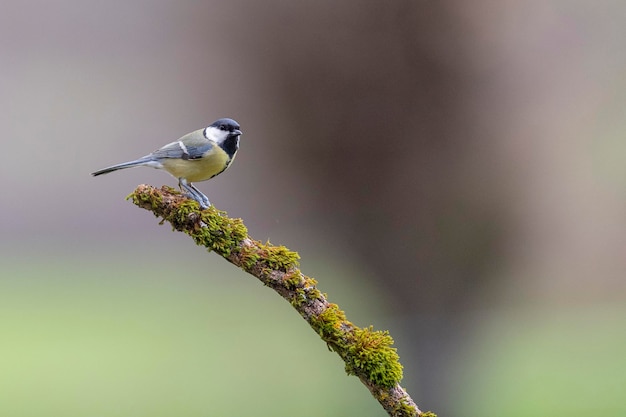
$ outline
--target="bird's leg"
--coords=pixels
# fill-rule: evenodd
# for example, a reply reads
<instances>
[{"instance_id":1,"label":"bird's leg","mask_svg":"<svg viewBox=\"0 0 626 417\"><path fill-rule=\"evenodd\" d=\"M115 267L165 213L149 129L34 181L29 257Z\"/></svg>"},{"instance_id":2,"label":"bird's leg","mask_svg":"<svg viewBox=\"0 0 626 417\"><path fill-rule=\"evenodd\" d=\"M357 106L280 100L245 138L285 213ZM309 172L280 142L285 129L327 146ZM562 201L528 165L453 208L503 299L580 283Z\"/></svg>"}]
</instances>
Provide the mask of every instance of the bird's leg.
<instances>
[{"instance_id":1,"label":"bird's leg","mask_svg":"<svg viewBox=\"0 0 626 417\"><path fill-rule=\"evenodd\" d=\"M188 183L189 187L193 189L196 193L203 201L206 206L207 209L211 204L208 198L208 197L195 187L192 183Z\"/></svg>"},{"instance_id":2,"label":"bird's leg","mask_svg":"<svg viewBox=\"0 0 626 417\"><path fill-rule=\"evenodd\" d=\"M179 178L179 184L180 188L184 191L187 196L198 202L201 208L204 209L208 208L210 205L208 198L195 187L190 183L189 183L183 178Z\"/></svg>"}]
</instances>

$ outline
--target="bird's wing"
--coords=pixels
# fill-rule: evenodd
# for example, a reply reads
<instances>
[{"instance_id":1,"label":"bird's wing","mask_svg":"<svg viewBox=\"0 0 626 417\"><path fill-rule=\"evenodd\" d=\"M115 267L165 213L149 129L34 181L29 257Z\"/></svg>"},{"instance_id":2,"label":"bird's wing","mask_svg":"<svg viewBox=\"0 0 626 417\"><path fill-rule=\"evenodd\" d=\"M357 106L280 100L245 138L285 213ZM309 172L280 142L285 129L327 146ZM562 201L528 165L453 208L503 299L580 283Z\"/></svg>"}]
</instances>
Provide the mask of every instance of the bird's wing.
<instances>
[{"instance_id":1,"label":"bird's wing","mask_svg":"<svg viewBox=\"0 0 626 417\"><path fill-rule=\"evenodd\" d=\"M201 158L211 151L211 150L216 144L212 142L207 141L206 143L195 145L187 145L187 159L193 160Z\"/></svg>"},{"instance_id":2,"label":"bird's wing","mask_svg":"<svg viewBox=\"0 0 626 417\"><path fill-rule=\"evenodd\" d=\"M186 145L181 141L172 142L153 152L150 156L155 159L170 159L168 158L191 160L200 158L213 148L216 145L206 140L202 141L203 142L192 141Z\"/></svg>"}]
</instances>

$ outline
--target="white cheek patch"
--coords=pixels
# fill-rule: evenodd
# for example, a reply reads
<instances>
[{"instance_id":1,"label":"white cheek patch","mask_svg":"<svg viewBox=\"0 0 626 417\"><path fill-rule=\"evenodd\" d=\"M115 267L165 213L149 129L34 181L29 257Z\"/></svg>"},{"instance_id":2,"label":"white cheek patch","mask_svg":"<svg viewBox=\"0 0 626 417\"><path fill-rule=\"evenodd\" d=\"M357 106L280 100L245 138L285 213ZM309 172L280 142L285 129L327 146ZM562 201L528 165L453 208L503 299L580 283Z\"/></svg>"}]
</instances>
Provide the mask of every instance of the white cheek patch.
<instances>
[{"instance_id":1,"label":"white cheek patch","mask_svg":"<svg viewBox=\"0 0 626 417\"><path fill-rule=\"evenodd\" d=\"M228 132L226 132L211 126L208 127L204 129L204 134L205 138L213 142L220 144L225 141L228 136Z\"/></svg>"}]
</instances>

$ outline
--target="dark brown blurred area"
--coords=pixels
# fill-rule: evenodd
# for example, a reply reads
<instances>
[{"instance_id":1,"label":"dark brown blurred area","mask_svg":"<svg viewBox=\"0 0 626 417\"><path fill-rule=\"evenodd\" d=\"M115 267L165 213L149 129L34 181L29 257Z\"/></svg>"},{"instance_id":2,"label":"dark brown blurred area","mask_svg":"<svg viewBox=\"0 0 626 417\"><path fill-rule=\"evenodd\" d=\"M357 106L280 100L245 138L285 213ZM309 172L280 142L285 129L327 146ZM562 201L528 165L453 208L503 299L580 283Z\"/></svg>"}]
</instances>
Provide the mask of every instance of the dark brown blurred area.
<instances>
[{"instance_id":1,"label":"dark brown blurred area","mask_svg":"<svg viewBox=\"0 0 626 417\"><path fill-rule=\"evenodd\" d=\"M487 273L502 256L501 242L509 214L498 196L502 194L502 179L486 145L497 132L484 125L484 116L472 108L475 77L474 63L468 58L472 35L465 20L438 2L403 1L390 3L372 2L317 3L294 9L277 2L275 7L255 5L245 26L252 33L237 49L259 61L256 67L275 107L267 122L272 132L285 134L273 136L277 162L291 176L288 188L300 190L283 194L277 201L298 199L309 227L339 247L350 247L360 263L374 275L397 318L395 325L403 329L409 348L407 382L441 411L445 411L446 362L463 331L454 315L471 308L476 299L484 299L485 283L493 277ZM411 318L421 312L421 319Z\"/></svg>"},{"instance_id":2,"label":"dark brown blurred area","mask_svg":"<svg viewBox=\"0 0 626 417\"><path fill-rule=\"evenodd\" d=\"M590 44L604 36L608 45L615 41L610 30L594 33L594 25L603 10L589 9L585 19L580 7L536 2L521 4L398 1L389 3L371 1L290 5L282 2L241 5L240 18L247 35L232 40L238 53L248 57L258 83L250 98L264 111L262 123L273 141L274 162L289 175L282 198L299 200L300 216L326 237L353 247L390 293L398 312L456 312L487 303L507 303L511 298L493 298L491 280L529 275L522 292L508 294L513 300L524 295L561 298L554 270L567 263L571 268L570 280L583 283L596 266L614 271L620 250L600 251L591 235L621 218L609 192L596 184L606 180L594 167L593 140L593 115L601 104L600 78L609 81L619 67L610 57L599 54ZM577 285L562 290L575 298L586 297ZM597 237L624 243L623 226L611 236ZM613 271L605 275L607 284L623 288Z\"/></svg>"},{"instance_id":3,"label":"dark brown blurred area","mask_svg":"<svg viewBox=\"0 0 626 417\"><path fill-rule=\"evenodd\" d=\"M286 8L284 3L248 5L244 27L251 33L235 49L258 61L254 64L275 108L267 127L277 133L275 146L292 179L291 188L305 188L297 196L307 199L303 216L326 227L323 231L329 238L355 248L361 262L379 278L395 302L392 307L401 312L463 310L474 292L480 292L485 279L484 271L501 255L498 249L506 213L494 198L500 184L491 179L496 165L474 160L472 150L495 133L479 126L483 120L472 118L473 64L468 58L472 35L463 19L438 2L403 1L390 3L366 2L318 3Z\"/></svg>"}]
</instances>

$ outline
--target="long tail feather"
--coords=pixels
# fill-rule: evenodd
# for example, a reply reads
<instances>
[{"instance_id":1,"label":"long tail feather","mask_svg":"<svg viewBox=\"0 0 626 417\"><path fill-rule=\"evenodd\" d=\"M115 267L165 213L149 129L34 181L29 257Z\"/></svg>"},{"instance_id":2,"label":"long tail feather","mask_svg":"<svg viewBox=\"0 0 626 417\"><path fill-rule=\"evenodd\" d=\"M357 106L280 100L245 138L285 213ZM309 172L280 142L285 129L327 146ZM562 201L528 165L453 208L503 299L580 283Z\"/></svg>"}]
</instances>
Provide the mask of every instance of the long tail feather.
<instances>
[{"instance_id":1,"label":"long tail feather","mask_svg":"<svg viewBox=\"0 0 626 417\"><path fill-rule=\"evenodd\" d=\"M155 167L158 163L148 156L135 160L115 165L96 171L90 175L95 176L106 174L115 171L128 168L139 166L150 166Z\"/></svg>"}]
</instances>

